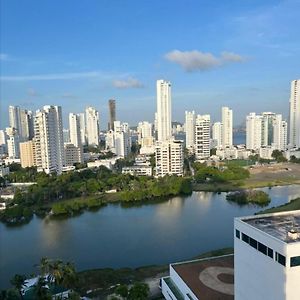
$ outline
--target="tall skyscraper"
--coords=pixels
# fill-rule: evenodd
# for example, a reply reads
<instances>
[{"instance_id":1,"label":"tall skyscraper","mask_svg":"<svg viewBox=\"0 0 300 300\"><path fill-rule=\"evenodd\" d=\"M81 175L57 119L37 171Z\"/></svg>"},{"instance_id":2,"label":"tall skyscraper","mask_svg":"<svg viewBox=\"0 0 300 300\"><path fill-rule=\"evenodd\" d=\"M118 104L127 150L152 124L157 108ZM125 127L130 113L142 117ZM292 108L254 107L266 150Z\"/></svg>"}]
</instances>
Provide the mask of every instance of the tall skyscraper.
<instances>
[{"instance_id":1,"label":"tall skyscraper","mask_svg":"<svg viewBox=\"0 0 300 300\"><path fill-rule=\"evenodd\" d=\"M192 112L186 111L185 112L185 124L186 142L186 148L190 150L188 151L192 151L194 150L195 138L195 111L190 111Z\"/></svg>"},{"instance_id":2,"label":"tall skyscraper","mask_svg":"<svg viewBox=\"0 0 300 300\"><path fill-rule=\"evenodd\" d=\"M78 162L83 162L83 149L81 140L81 136L80 119L79 115L72 113L70 113L69 116L69 123L70 137L70 141L74 146L78 148Z\"/></svg>"},{"instance_id":3,"label":"tall skyscraper","mask_svg":"<svg viewBox=\"0 0 300 300\"><path fill-rule=\"evenodd\" d=\"M272 147L275 149L281 150L285 151L287 147L287 122L283 120L282 119L282 115L279 114L275 116L273 123L273 138Z\"/></svg>"},{"instance_id":4,"label":"tall skyscraper","mask_svg":"<svg viewBox=\"0 0 300 300\"><path fill-rule=\"evenodd\" d=\"M227 107L222 107L222 147L224 148L228 147L232 147L233 143L233 115L232 110Z\"/></svg>"},{"instance_id":5,"label":"tall skyscraper","mask_svg":"<svg viewBox=\"0 0 300 300\"><path fill-rule=\"evenodd\" d=\"M260 148L261 146L262 140L261 136L262 132L262 117L259 115L254 114L256 113L250 113L246 118L246 148L250 150L256 150Z\"/></svg>"},{"instance_id":6,"label":"tall skyscraper","mask_svg":"<svg viewBox=\"0 0 300 300\"><path fill-rule=\"evenodd\" d=\"M82 145L86 145L86 130L85 115L84 113L80 113L79 115L78 113L80 124L80 129L81 137L81 141Z\"/></svg>"},{"instance_id":7,"label":"tall skyscraper","mask_svg":"<svg viewBox=\"0 0 300 300\"><path fill-rule=\"evenodd\" d=\"M220 122L215 122L212 127L212 137L214 145L218 149L222 147L222 123Z\"/></svg>"},{"instance_id":8,"label":"tall skyscraper","mask_svg":"<svg viewBox=\"0 0 300 300\"><path fill-rule=\"evenodd\" d=\"M34 125L35 133L35 153L36 163L38 170L44 170L47 174L54 173L61 174L64 163L65 156L64 151L63 132L62 115L61 106L44 106L43 109L37 111L36 113Z\"/></svg>"},{"instance_id":9,"label":"tall skyscraper","mask_svg":"<svg viewBox=\"0 0 300 300\"><path fill-rule=\"evenodd\" d=\"M161 80L157 80L157 125L158 137L158 141L165 141L171 138L172 134L172 130L171 123L172 119L171 118L172 113L171 108L171 84L169 81Z\"/></svg>"},{"instance_id":10,"label":"tall skyscraper","mask_svg":"<svg viewBox=\"0 0 300 300\"><path fill-rule=\"evenodd\" d=\"M196 159L200 160L206 158L210 157L210 115L197 115L196 119L195 128L195 153Z\"/></svg>"},{"instance_id":11,"label":"tall skyscraper","mask_svg":"<svg viewBox=\"0 0 300 300\"><path fill-rule=\"evenodd\" d=\"M112 99L111 98L108 102L109 108L109 117L108 130L114 130L114 123L116 120L116 100Z\"/></svg>"},{"instance_id":12,"label":"tall skyscraper","mask_svg":"<svg viewBox=\"0 0 300 300\"><path fill-rule=\"evenodd\" d=\"M264 146L264 147L272 145L273 141L273 123L276 116L276 114L272 112L263 112L262 115L262 146Z\"/></svg>"},{"instance_id":13,"label":"tall skyscraper","mask_svg":"<svg viewBox=\"0 0 300 300\"><path fill-rule=\"evenodd\" d=\"M99 145L99 114L97 110L95 108L91 107L87 107L86 110L86 132L88 145L92 145L97 146Z\"/></svg>"},{"instance_id":14,"label":"tall skyscraper","mask_svg":"<svg viewBox=\"0 0 300 300\"><path fill-rule=\"evenodd\" d=\"M290 107L290 112L289 131L289 145L294 148L300 148L300 79L296 80L293 80L291 83Z\"/></svg>"},{"instance_id":15,"label":"tall skyscraper","mask_svg":"<svg viewBox=\"0 0 300 300\"><path fill-rule=\"evenodd\" d=\"M10 127L15 128L18 132L19 136L21 133L21 124L20 107L18 106L9 106L9 123Z\"/></svg>"},{"instance_id":16,"label":"tall skyscraper","mask_svg":"<svg viewBox=\"0 0 300 300\"><path fill-rule=\"evenodd\" d=\"M8 155L10 159L16 159L20 158L20 150L19 146L20 142L19 135L17 129L13 127L9 127L7 128L6 129L6 133L8 137L7 142Z\"/></svg>"},{"instance_id":17,"label":"tall skyscraper","mask_svg":"<svg viewBox=\"0 0 300 300\"><path fill-rule=\"evenodd\" d=\"M114 147L113 151L117 156L126 157L127 157L130 152L131 148L131 138L129 130L129 126L128 123L122 123L119 121L115 121L114 124Z\"/></svg>"}]
</instances>

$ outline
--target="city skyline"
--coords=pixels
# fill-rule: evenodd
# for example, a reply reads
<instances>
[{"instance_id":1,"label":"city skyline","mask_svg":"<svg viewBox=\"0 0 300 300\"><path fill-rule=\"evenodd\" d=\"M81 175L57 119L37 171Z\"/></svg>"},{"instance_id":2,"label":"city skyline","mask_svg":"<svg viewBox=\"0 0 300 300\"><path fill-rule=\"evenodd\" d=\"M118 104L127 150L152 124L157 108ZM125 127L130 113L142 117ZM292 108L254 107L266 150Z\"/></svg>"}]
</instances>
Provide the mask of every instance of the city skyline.
<instances>
[{"instance_id":1,"label":"city skyline","mask_svg":"<svg viewBox=\"0 0 300 300\"><path fill-rule=\"evenodd\" d=\"M16 11L16 1L2 2L1 7L1 106L1 129L8 125L8 117L5 110L8 105L17 105L34 111L46 104L61 105L65 108L63 112L64 126L70 112L79 113L87 106L94 106L100 112L101 128L106 128L108 121L107 100L113 98L118 100L118 118L133 125L144 119L152 122L155 109L155 80L163 78L172 82L173 120L184 122L184 110L195 110L202 114L210 113L214 122L218 119L220 106L229 106L235 111L239 108L239 114L234 114L234 125L242 124L248 112L272 111L283 114L285 119L289 118L286 103L289 98L289 89L286 83L299 77L299 61L297 54L300 46L299 41L295 38L299 21L297 17L297 10L300 6L300 1L293 1L245 1L242 5L236 0L214 6L207 1L191 1L188 5L191 9L185 10L181 9L182 4L167 1L141 4L133 1L123 6L116 2L104 4L93 2L83 10L80 4L70 7L68 3L61 6L57 14L55 1L42 5L35 1L26 2ZM113 24L108 35L106 26L97 26L106 23ZM138 26L130 20L138 19L145 20ZM85 23L81 21L86 13L89 17ZM71 9L71 15L65 14L67 9ZM132 107L140 114L132 114ZM73 19L78 19L80 24L74 24ZM78 39L83 39L85 43L78 44ZM163 19L168 10L168 20ZM18 27L24 23L21 33ZM213 21L208 17L213 14ZM14 36L20 37L15 41Z\"/></svg>"}]
</instances>

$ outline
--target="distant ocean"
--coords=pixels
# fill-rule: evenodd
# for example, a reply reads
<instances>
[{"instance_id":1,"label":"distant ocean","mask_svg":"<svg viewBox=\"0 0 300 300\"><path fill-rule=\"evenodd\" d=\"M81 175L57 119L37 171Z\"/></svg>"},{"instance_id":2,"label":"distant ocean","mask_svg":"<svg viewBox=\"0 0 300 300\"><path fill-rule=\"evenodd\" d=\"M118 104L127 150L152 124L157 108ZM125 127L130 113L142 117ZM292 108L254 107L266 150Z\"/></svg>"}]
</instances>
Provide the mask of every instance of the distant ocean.
<instances>
[{"instance_id":1,"label":"distant ocean","mask_svg":"<svg viewBox=\"0 0 300 300\"><path fill-rule=\"evenodd\" d=\"M234 145L243 144L247 143L246 142L246 133L244 132L235 132L237 133L233 133L233 141Z\"/></svg>"}]
</instances>

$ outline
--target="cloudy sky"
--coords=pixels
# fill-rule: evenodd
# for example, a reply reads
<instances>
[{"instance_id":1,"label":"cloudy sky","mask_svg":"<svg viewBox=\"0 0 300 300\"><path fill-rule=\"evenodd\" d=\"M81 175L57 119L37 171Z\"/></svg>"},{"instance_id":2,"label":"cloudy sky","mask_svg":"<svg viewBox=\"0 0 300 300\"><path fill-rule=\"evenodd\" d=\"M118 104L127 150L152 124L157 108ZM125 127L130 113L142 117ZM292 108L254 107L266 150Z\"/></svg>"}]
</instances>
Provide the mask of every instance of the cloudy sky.
<instances>
[{"instance_id":1,"label":"cloudy sky","mask_svg":"<svg viewBox=\"0 0 300 300\"><path fill-rule=\"evenodd\" d=\"M240 125L248 112L274 111L288 116L288 105L290 81L300 78L300 0L277 1L273 0L233 0L229 1L193 0L154 0L150 1L132 0L49 1L31 0L24 1L12 0L1 0L0 55L1 68L0 81L1 128L8 125L7 105L17 105L34 111L46 104L62 105L64 114L83 111L86 105L95 106L100 112L102 128L106 127L108 111L107 102L109 98L117 99L117 118L133 125L142 120L153 121L156 102L155 80L166 79L172 81L173 120L184 121L184 110L194 110L200 114L210 113L213 120L219 120L221 105L233 107L235 124Z\"/></svg>"}]
</instances>

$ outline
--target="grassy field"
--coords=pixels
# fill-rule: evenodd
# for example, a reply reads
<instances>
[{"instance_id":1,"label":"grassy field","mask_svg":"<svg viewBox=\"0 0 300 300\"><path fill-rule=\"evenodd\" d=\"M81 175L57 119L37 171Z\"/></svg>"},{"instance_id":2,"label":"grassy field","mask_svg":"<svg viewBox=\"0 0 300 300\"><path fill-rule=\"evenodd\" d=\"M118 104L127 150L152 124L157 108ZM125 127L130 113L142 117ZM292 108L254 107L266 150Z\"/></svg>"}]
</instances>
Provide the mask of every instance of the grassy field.
<instances>
[{"instance_id":1,"label":"grassy field","mask_svg":"<svg viewBox=\"0 0 300 300\"><path fill-rule=\"evenodd\" d=\"M90 298L96 296L101 299L108 295L112 293L116 285L120 284L124 284L128 285L133 283L143 281L149 278L154 278L166 276L168 273L169 265L155 265L153 266L148 266L132 269L134 268L110 269L98 269L83 271L78 273L79 277L78 287L82 295L91 290L95 290L91 293L87 293ZM205 258L224 255L233 253L233 248L226 248L222 249L205 253L191 259L196 259Z\"/></svg>"},{"instance_id":2,"label":"grassy field","mask_svg":"<svg viewBox=\"0 0 300 300\"><path fill-rule=\"evenodd\" d=\"M294 210L300 210L300 198L297 198L285 204L277 207L275 207L268 209L262 211L257 213L258 214L273 213L278 212L282 212Z\"/></svg>"}]
</instances>

